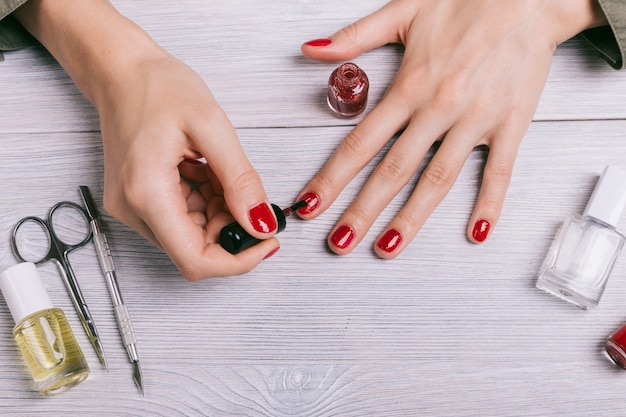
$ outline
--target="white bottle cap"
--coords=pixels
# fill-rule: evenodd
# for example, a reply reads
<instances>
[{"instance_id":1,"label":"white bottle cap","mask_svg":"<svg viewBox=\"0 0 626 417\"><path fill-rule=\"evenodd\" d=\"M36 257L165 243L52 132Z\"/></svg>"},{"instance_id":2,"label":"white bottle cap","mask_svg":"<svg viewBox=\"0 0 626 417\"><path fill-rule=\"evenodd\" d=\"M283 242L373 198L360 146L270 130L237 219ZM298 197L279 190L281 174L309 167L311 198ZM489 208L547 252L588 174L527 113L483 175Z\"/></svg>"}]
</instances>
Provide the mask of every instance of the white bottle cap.
<instances>
[{"instance_id":1,"label":"white bottle cap","mask_svg":"<svg viewBox=\"0 0 626 417\"><path fill-rule=\"evenodd\" d=\"M15 322L17 323L30 314L53 307L52 303L41 281L35 265L29 262L23 262L7 269L0 274L0 289L4 297Z\"/></svg>"},{"instance_id":2,"label":"white bottle cap","mask_svg":"<svg viewBox=\"0 0 626 417\"><path fill-rule=\"evenodd\" d=\"M600 177L587 205L583 215L590 216L614 227L618 225L621 216L626 203L626 171L620 168L613 166L607 166Z\"/></svg>"}]
</instances>

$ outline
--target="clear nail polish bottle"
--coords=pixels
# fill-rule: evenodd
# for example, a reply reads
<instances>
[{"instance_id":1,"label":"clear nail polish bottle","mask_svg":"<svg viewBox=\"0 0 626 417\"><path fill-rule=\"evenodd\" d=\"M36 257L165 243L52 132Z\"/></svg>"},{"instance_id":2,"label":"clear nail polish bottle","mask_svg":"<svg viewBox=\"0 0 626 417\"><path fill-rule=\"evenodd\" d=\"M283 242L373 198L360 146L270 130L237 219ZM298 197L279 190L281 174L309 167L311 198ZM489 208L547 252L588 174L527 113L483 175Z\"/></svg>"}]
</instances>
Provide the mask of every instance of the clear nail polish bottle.
<instances>
[{"instance_id":1,"label":"clear nail polish bottle","mask_svg":"<svg viewBox=\"0 0 626 417\"><path fill-rule=\"evenodd\" d=\"M53 306L41 282L34 263L24 262L7 269L0 274L0 288L16 324L13 330L14 336L32 376L38 391L43 395L50 396L61 393L85 380L90 372L88 365L63 311Z\"/></svg>"},{"instance_id":2,"label":"clear nail polish bottle","mask_svg":"<svg viewBox=\"0 0 626 417\"><path fill-rule=\"evenodd\" d=\"M582 308L587 309L595 307L602 296L608 279L624 244L625 237L615 230L626 203L626 171L614 166L607 166L597 184L582 216L573 216L565 221L545 259L536 284L537 288L541 289Z\"/></svg>"},{"instance_id":3,"label":"clear nail polish bottle","mask_svg":"<svg viewBox=\"0 0 626 417\"><path fill-rule=\"evenodd\" d=\"M327 101L330 108L338 117L345 118L355 117L362 113L366 108L369 86L369 81L367 76L363 70L354 63L349 62L341 65L332 72L328 82L328 90Z\"/></svg>"}]
</instances>

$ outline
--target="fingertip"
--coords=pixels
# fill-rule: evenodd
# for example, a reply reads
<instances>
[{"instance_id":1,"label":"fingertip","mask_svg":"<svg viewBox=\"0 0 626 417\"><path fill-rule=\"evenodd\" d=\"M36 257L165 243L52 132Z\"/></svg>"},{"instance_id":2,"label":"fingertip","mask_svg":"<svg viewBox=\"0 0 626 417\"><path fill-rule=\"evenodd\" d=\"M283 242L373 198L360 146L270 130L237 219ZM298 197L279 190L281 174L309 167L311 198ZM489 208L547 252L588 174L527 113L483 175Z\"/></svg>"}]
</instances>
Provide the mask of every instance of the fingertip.
<instances>
[{"instance_id":1,"label":"fingertip","mask_svg":"<svg viewBox=\"0 0 626 417\"><path fill-rule=\"evenodd\" d=\"M401 252L402 248L403 239L403 235L399 230L392 228L384 232L378 239L375 244L374 249L378 256L384 259L390 259L394 258Z\"/></svg>"},{"instance_id":2,"label":"fingertip","mask_svg":"<svg viewBox=\"0 0 626 417\"><path fill-rule=\"evenodd\" d=\"M477 244L482 243L487 240L490 234L492 227L492 222L491 222L485 218L478 218L478 219L470 223L468 229L468 237L472 242Z\"/></svg>"},{"instance_id":3,"label":"fingertip","mask_svg":"<svg viewBox=\"0 0 626 417\"><path fill-rule=\"evenodd\" d=\"M276 216L270 205L266 202L261 202L250 209L248 213L248 220L256 232L264 234L272 234L276 232L278 227L278 224Z\"/></svg>"},{"instance_id":4,"label":"fingertip","mask_svg":"<svg viewBox=\"0 0 626 417\"><path fill-rule=\"evenodd\" d=\"M362 53L389 43L400 41L396 28L401 24L406 15L405 8L392 5L395 2L391 2L377 11L354 22L344 27L329 37L315 39L305 42L301 47L302 52L307 58L328 61L336 61L353 59Z\"/></svg>"},{"instance_id":5,"label":"fingertip","mask_svg":"<svg viewBox=\"0 0 626 417\"><path fill-rule=\"evenodd\" d=\"M264 260L265 260L271 257L276 254L279 250L280 249L280 245L277 246L269 251L265 256L263 259Z\"/></svg>"},{"instance_id":6,"label":"fingertip","mask_svg":"<svg viewBox=\"0 0 626 417\"><path fill-rule=\"evenodd\" d=\"M310 40L304 43L303 44L301 48L303 51L312 48L322 48L327 46L331 44L333 39L329 38L320 38L316 39Z\"/></svg>"},{"instance_id":7,"label":"fingertip","mask_svg":"<svg viewBox=\"0 0 626 417\"><path fill-rule=\"evenodd\" d=\"M329 37L310 40L302 44L301 51L304 56L311 59L323 61L340 61L354 59L362 53L374 47L379 46L378 44L370 45L361 43L369 41L368 39L362 39L357 36L358 31L357 28L360 24L356 22L342 29Z\"/></svg>"},{"instance_id":8,"label":"fingertip","mask_svg":"<svg viewBox=\"0 0 626 417\"><path fill-rule=\"evenodd\" d=\"M308 191L300 195L300 197L295 200L300 201L304 200L306 202L306 206L296 211L298 216L306 220L314 218L318 216L318 209L321 203L321 200L318 194L312 191Z\"/></svg>"},{"instance_id":9,"label":"fingertip","mask_svg":"<svg viewBox=\"0 0 626 417\"><path fill-rule=\"evenodd\" d=\"M335 253L339 255L343 255L349 253L352 249L351 245L355 240L356 233L353 227L349 225L343 224L335 229L329 236L327 242L330 249Z\"/></svg>"},{"instance_id":10,"label":"fingertip","mask_svg":"<svg viewBox=\"0 0 626 417\"><path fill-rule=\"evenodd\" d=\"M354 57L341 46L338 41L334 41L332 36L327 38L322 38L310 40L301 45L301 51L304 56L309 59L324 61L337 61L354 58Z\"/></svg>"}]
</instances>

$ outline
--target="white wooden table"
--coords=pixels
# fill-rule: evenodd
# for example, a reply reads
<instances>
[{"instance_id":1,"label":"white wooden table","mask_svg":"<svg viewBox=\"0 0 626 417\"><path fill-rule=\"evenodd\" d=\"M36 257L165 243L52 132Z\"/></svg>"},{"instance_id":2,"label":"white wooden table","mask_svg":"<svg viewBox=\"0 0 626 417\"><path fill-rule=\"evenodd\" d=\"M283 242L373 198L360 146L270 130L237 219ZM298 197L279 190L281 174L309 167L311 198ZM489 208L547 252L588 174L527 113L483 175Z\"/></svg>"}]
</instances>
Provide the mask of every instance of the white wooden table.
<instances>
[{"instance_id":1,"label":"white wooden table","mask_svg":"<svg viewBox=\"0 0 626 417\"><path fill-rule=\"evenodd\" d=\"M348 256L338 257L325 248L325 236L375 165L376 160L344 191L332 209L314 221L291 220L280 237L282 250L246 276L210 280L193 284L184 281L166 256L134 232L105 214L104 221L116 262L121 288L135 325L147 392L143 398L133 384L129 363L118 334L107 289L92 245L72 254L71 260L102 337L110 369L104 372L85 337L54 264L39 267L54 303L65 310L93 370L88 381L56 398L43 398L33 389L11 334L13 324L7 306L0 302L0 416L625 416L626 373L614 367L602 353L604 339L626 320L626 258L620 259L598 308L585 312L534 289L537 272L558 226L566 216L582 211L598 176L605 164L626 165L626 74L613 71L585 44L574 39L559 48L536 116L522 144L501 220L485 245L472 245L465 237L466 225L478 191L483 155L479 149L472 154L454 188L401 257L383 262L370 249L375 237L408 197L410 186L394 200L359 247ZM250 0L210 1L115 0L114 5L202 75L233 122L250 158L259 171L272 201L282 206L291 202L355 122L335 119L324 103L324 84L335 65L308 61L299 54L302 41L325 36L382 5L384 0L279 0L268 2ZM36 47L8 54L0 67L0 268L15 264L9 245L10 228L24 215L42 215L59 200L80 201L77 185L87 184L101 204L103 165L97 114L46 50ZM390 45L357 58L372 82L370 108L378 101L399 65L402 49ZM626 232L626 215L619 228Z\"/></svg>"}]
</instances>

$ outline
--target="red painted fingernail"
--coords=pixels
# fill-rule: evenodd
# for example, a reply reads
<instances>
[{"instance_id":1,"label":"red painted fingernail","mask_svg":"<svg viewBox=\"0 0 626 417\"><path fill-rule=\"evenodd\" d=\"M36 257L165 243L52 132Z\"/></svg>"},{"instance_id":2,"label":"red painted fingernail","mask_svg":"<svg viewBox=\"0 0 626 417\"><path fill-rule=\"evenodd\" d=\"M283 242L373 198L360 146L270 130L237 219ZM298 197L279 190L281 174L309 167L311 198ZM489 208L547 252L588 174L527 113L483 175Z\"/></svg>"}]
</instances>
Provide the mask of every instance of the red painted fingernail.
<instances>
[{"instance_id":1,"label":"red painted fingernail","mask_svg":"<svg viewBox=\"0 0 626 417\"><path fill-rule=\"evenodd\" d=\"M269 258L278 252L280 248L280 246L279 246L270 251L263 259L264 260L268 259Z\"/></svg>"},{"instance_id":2,"label":"red painted fingernail","mask_svg":"<svg viewBox=\"0 0 626 417\"><path fill-rule=\"evenodd\" d=\"M262 233L271 233L277 229L277 222L269 206L265 203L262 203L252 208L249 212L249 219L255 230Z\"/></svg>"},{"instance_id":3,"label":"red painted fingernail","mask_svg":"<svg viewBox=\"0 0 626 417\"><path fill-rule=\"evenodd\" d=\"M475 223L472 233L472 237L478 242L483 242L487 238L490 228L490 224L487 220L481 219Z\"/></svg>"},{"instance_id":4,"label":"red painted fingernail","mask_svg":"<svg viewBox=\"0 0 626 417\"><path fill-rule=\"evenodd\" d=\"M380 249L386 252L390 253L394 251L398 247L402 241L402 236L399 231L394 229L390 229L378 240L377 245Z\"/></svg>"},{"instance_id":5,"label":"red painted fingernail","mask_svg":"<svg viewBox=\"0 0 626 417\"><path fill-rule=\"evenodd\" d=\"M311 40L305 43L305 45L316 47L323 47L327 46L332 43L331 39L327 38L320 38L322 39L317 39Z\"/></svg>"},{"instance_id":6,"label":"red painted fingernail","mask_svg":"<svg viewBox=\"0 0 626 417\"><path fill-rule=\"evenodd\" d=\"M342 225L334 232L330 239L333 245L340 249L346 249L352 241L355 235L354 230L350 226L346 225Z\"/></svg>"},{"instance_id":7,"label":"red painted fingernail","mask_svg":"<svg viewBox=\"0 0 626 417\"><path fill-rule=\"evenodd\" d=\"M317 209L320 203L320 198L316 193L308 192L298 199L298 201L303 200L308 204L296 212L301 215L306 215L311 213Z\"/></svg>"}]
</instances>

